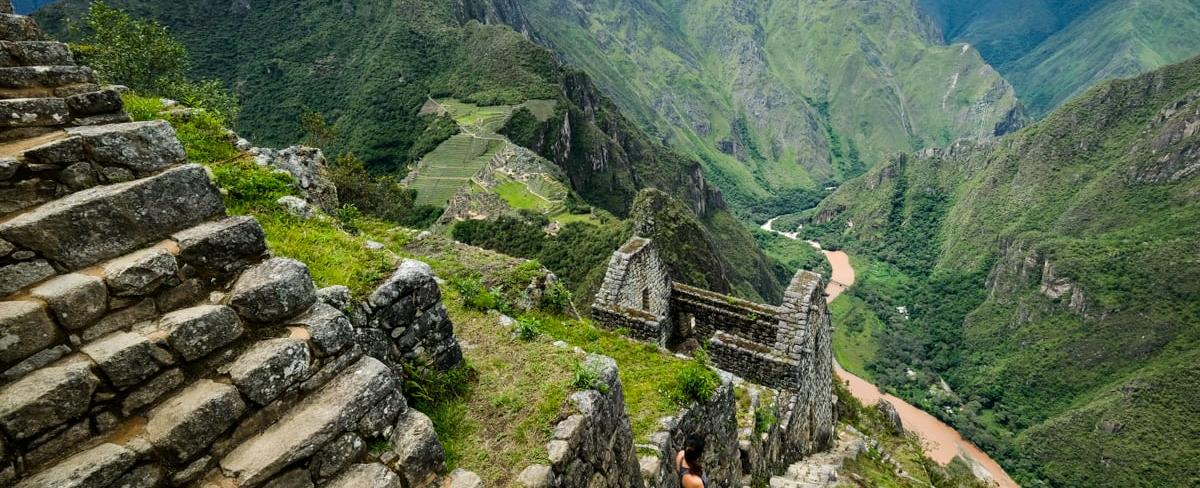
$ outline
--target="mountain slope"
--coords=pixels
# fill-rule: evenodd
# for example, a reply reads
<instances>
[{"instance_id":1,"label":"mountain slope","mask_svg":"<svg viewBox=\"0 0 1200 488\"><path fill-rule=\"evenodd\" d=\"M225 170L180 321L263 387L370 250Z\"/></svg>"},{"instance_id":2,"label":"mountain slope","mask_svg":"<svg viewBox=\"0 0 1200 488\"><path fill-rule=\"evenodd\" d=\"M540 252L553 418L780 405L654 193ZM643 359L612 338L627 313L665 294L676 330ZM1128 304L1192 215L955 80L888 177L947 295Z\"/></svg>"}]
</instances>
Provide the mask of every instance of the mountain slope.
<instances>
[{"instance_id":1,"label":"mountain slope","mask_svg":"<svg viewBox=\"0 0 1200 488\"><path fill-rule=\"evenodd\" d=\"M238 130L259 144L280 146L297 143L304 135L300 116L310 110L322 115L336 130L336 141L326 150L354 153L376 172L401 172L440 141L428 141L426 131L437 123L436 115L420 113L429 98L452 98L482 106L518 105L530 100L554 100L552 111L541 118L521 119L522 144L563 169L571 188L589 204L626 218L639 189L658 187L699 217L723 244L722 257L734 262L749 260L754 265L721 267L734 272L718 274L716 269L697 270L716 288L736 291L751 298L780 299L783 289L747 229L724 223L732 220L718 191L707 183L697 162L670 151L647 136L596 89L586 75L561 66L550 53L506 26L480 24L473 16L485 17L497 8L490 2L474 1L452 4L430 0L388 0L272 2L121 0L109 4L164 23L191 50L199 76L222 78L241 95L242 105ZM88 1L66 0L39 11L38 20L52 32L68 35L67 20L80 17Z\"/></svg>"},{"instance_id":2,"label":"mountain slope","mask_svg":"<svg viewBox=\"0 0 1200 488\"><path fill-rule=\"evenodd\" d=\"M900 0L873 2L749 2L638 0L632 2L552 0L533 0L498 16L503 21L526 26L532 35L593 76L618 104L676 148L705 162L706 173L740 206L752 205L772 191L802 188L853 177L891 152L945 144L962 137L989 137L1018 125L1021 118L1011 88L970 49L941 45L911 2Z\"/></svg>"},{"instance_id":3,"label":"mountain slope","mask_svg":"<svg viewBox=\"0 0 1200 488\"><path fill-rule=\"evenodd\" d=\"M1196 253L1200 240L1200 57L1140 77L1102 84L1031 127L1001 141L901 157L844 186L812 213L811 237L844 244L857 253L888 264L907 276L908 290L877 282L857 291L893 327L870 368L880 381L954 422L959 429L996 454L1020 482L1048 481L1050 486L1186 486L1200 475L1193 461L1200 452L1200 431L1191 419L1200 414L1194 400L1200 393L1195 373L1200 362L1200 266ZM935 386L939 375L949 383L952 393ZM895 306L906 306L912 316L896 314ZM917 370L915 382L904 371Z\"/></svg>"},{"instance_id":4,"label":"mountain slope","mask_svg":"<svg viewBox=\"0 0 1200 488\"><path fill-rule=\"evenodd\" d=\"M977 47L985 59L1000 70L1015 86L1021 99L1036 115L1041 116L1095 84L1106 79L1135 75L1200 54L1200 4L1192 0L1101 0L1003 0L921 0L923 10L938 21L948 41L968 42Z\"/></svg>"}]
</instances>

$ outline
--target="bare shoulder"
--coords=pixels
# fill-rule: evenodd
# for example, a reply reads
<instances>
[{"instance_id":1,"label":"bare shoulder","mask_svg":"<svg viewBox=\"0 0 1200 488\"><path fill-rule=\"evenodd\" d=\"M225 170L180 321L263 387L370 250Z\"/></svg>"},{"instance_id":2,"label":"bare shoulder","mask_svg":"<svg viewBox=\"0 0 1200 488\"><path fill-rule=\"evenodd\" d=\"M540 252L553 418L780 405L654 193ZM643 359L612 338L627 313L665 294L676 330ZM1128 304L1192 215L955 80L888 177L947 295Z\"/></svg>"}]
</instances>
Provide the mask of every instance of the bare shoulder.
<instances>
[{"instance_id":1,"label":"bare shoulder","mask_svg":"<svg viewBox=\"0 0 1200 488\"><path fill-rule=\"evenodd\" d=\"M683 488L705 488L701 477L692 474L688 474L682 477L682 484L681 482Z\"/></svg>"}]
</instances>

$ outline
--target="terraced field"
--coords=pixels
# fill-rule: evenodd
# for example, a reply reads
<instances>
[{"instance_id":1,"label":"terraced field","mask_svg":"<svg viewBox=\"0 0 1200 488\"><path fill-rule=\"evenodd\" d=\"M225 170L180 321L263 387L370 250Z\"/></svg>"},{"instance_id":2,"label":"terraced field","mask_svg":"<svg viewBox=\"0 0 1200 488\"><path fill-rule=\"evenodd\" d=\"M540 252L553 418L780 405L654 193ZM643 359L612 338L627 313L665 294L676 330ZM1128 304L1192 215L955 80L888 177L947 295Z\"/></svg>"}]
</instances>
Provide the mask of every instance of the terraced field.
<instances>
[{"instance_id":1,"label":"terraced field","mask_svg":"<svg viewBox=\"0 0 1200 488\"><path fill-rule=\"evenodd\" d=\"M505 143L502 139L486 139L467 134L459 134L452 137L422 158L414 171L416 175L408 186L418 191L416 203L422 205L444 206L458 189L468 184L472 176L486 165L493 155L503 147Z\"/></svg>"}]
</instances>

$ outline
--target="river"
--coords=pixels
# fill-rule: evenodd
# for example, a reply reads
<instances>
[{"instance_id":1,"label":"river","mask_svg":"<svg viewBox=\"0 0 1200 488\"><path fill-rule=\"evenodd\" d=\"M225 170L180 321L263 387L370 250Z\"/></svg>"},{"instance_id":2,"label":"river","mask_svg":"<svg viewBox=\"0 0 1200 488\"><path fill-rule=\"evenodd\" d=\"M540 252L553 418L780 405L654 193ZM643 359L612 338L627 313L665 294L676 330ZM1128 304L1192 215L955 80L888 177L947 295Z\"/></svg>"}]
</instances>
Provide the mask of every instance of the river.
<instances>
[{"instance_id":1,"label":"river","mask_svg":"<svg viewBox=\"0 0 1200 488\"><path fill-rule=\"evenodd\" d=\"M933 416L901 399L883 392L873 384L842 369L835 361L835 372L854 396L865 405L873 405L883 398L892 404L899 414L906 430L917 434L922 439L929 457L944 465L949 463L955 456L961 456L971 462L977 476L993 480L1002 488L1019 488L998 463L951 427ZM827 301L833 301L855 282L855 272L845 251L822 250L832 269L831 278L826 288ZM774 218L762 225L763 230L799 240L798 233L785 233L773 229ZM819 243L809 241L815 248L822 249Z\"/></svg>"}]
</instances>

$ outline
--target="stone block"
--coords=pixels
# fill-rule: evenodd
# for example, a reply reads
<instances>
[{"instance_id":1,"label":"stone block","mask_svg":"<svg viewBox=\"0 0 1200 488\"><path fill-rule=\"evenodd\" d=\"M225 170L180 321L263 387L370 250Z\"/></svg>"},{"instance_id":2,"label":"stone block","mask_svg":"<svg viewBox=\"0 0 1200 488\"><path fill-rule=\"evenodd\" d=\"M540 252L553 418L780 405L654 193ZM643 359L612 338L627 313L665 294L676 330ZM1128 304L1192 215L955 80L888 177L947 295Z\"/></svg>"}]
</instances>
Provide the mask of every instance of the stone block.
<instances>
[{"instance_id":1,"label":"stone block","mask_svg":"<svg viewBox=\"0 0 1200 488\"><path fill-rule=\"evenodd\" d=\"M68 129L68 133L81 138L90 159L100 165L125 167L140 175L146 175L187 161L187 156L172 127L165 120L150 121L80 127Z\"/></svg>"},{"instance_id":2,"label":"stone block","mask_svg":"<svg viewBox=\"0 0 1200 488\"><path fill-rule=\"evenodd\" d=\"M178 267L175 257L169 252L162 248L154 247L141 250L116 259L104 264L105 281L111 293L116 296L141 296L153 293L166 281L176 276L178 272Z\"/></svg>"},{"instance_id":3,"label":"stone block","mask_svg":"<svg viewBox=\"0 0 1200 488\"><path fill-rule=\"evenodd\" d=\"M403 473L407 486L422 486L444 469L444 451L438 439L431 420L423 414L410 408L397 422L390 439L396 458L393 462L399 472Z\"/></svg>"},{"instance_id":4,"label":"stone block","mask_svg":"<svg viewBox=\"0 0 1200 488\"><path fill-rule=\"evenodd\" d=\"M15 364L36 353L61 341L62 335L48 315L43 305L33 301L9 301L0 303L0 365L7 366Z\"/></svg>"},{"instance_id":5,"label":"stone block","mask_svg":"<svg viewBox=\"0 0 1200 488\"><path fill-rule=\"evenodd\" d=\"M96 277L77 273L73 273L56 277L32 289L32 295L47 302L58 323L71 331L87 327L106 314L108 301L108 292L102 280Z\"/></svg>"},{"instance_id":6,"label":"stone block","mask_svg":"<svg viewBox=\"0 0 1200 488\"><path fill-rule=\"evenodd\" d=\"M11 66L9 67L0 67L0 89L13 89L58 88L58 86L75 85L87 83L96 83L96 73L86 66Z\"/></svg>"},{"instance_id":7,"label":"stone block","mask_svg":"<svg viewBox=\"0 0 1200 488\"><path fill-rule=\"evenodd\" d=\"M527 467L517 476L517 485L526 488L548 488L552 485L553 477L553 473L550 467L545 465L536 464Z\"/></svg>"},{"instance_id":8,"label":"stone block","mask_svg":"<svg viewBox=\"0 0 1200 488\"><path fill-rule=\"evenodd\" d=\"M37 41L42 40L42 34L36 22L30 17L12 14L11 5L7 5L9 11L0 15L0 39L12 41Z\"/></svg>"},{"instance_id":9,"label":"stone block","mask_svg":"<svg viewBox=\"0 0 1200 488\"><path fill-rule=\"evenodd\" d=\"M73 269L81 268L105 259L117 257L159 240L178 230L196 225L224 213L224 205L220 195L202 167L195 165L185 165L154 176L126 183L93 188L72 194L14 218L0 225L0 237L18 246L40 252L46 258Z\"/></svg>"},{"instance_id":10,"label":"stone block","mask_svg":"<svg viewBox=\"0 0 1200 488\"><path fill-rule=\"evenodd\" d=\"M264 230L252 216L238 216L204 224L176 233L171 237L178 243L180 250L179 258L184 262L201 269L219 272L230 272L245 266L260 259L267 251Z\"/></svg>"},{"instance_id":11,"label":"stone block","mask_svg":"<svg viewBox=\"0 0 1200 488\"><path fill-rule=\"evenodd\" d=\"M0 426L12 438L27 439L39 433L85 414L90 406L92 395L100 381L92 374L88 364L83 361L74 361L56 366L46 367L28 374L19 380L0 389Z\"/></svg>"},{"instance_id":12,"label":"stone block","mask_svg":"<svg viewBox=\"0 0 1200 488\"><path fill-rule=\"evenodd\" d=\"M33 371L60 359L73 351L67 344L60 344L60 345L42 350L34 354L17 364L4 371L0 378L5 381L11 381L21 377Z\"/></svg>"},{"instance_id":13,"label":"stone block","mask_svg":"<svg viewBox=\"0 0 1200 488\"><path fill-rule=\"evenodd\" d=\"M293 317L307 310L316 300L315 288L306 265L294 260L285 258L274 258L247 269L235 283L230 298L230 303L239 314L252 322L263 323L273 323Z\"/></svg>"},{"instance_id":14,"label":"stone block","mask_svg":"<svg viewBox=\"0 0 1200 488\"><path fill-rule=\"evenodd\" d=\"M94 361L113 385L119 388L125 388L136 384L158 372L160 367L155 358L154 345L143 336L126 332L116 332L83 346L81 350Z\"/></svg>"},{"instance_id":15,"label":"stone block","mask_svg":"<svg viewBox=\"0 0 1200 488\"><path fill-rule=\"evenodd\" d=\"M168 344L186 360L190 361L200 358L218 348L230 343L242 335L243 327L235 312L230 307L215 305L202 305L173 312L163 316L158 323L159 329L165 332Z\"/></svg>"},{"instance_id":16,"label":"stone block","mask_svg":"<svg viewBox=\"0 0 1200 488\"><path fill-rule=\"evenodd\" d=\"M4 181L9 179L16 175L17 171L21 168L22 164L19 160L9 157L0 157L0 181ZM0 253L0 255L7 254L5 253Z\"/></svg>"},{"instance_id":17,"label":"stone block","mask_svg":"<svg viewBox=\"0 0 1200 488\"><path fill-rule=\"evenodd\" d=\"M228 368L229 374L234 383L247 398L261 405L267 404L289 387L297 383L307 375L310 360L308 348L304 341L290 338L281 338L259 342L238 357Z\"/></svg>"},{"instance_id":18,"label":"stone block","mask_svg":"<svg viewBox=\"0 0 1200 488\"><path fill-rule=\"evenodd\" d=\"M164 477L164 471L162 467L157 465L142 465L132 470L124 475L115 482L111 486L115 488L154 488L162 485Z\"/></svg>"},{"instance_id":19,"label":"stone block","mask_svg":"<svg viewBox=\"0 0 1200 488\"><path fill-rule=\"evenodd\" d=\"M416 292L424 288L428 290L431 286L436 291L437 287L433 272L429 265L420 261L406 259L400 264L387 281L375 290L368 299L368 303L374 308L386 307L396 302L399 298ZM438 297L434 296L431 301L437 301ZM426 291L426 296L431 292Z\"/></svg>"},{"instance_id":20,"label":"stone block","mask_svg":"<svg viewBox=\"0 0 1200 488\"><path fill-rule=\"evenodd\" d=\"M115 91L107 88L106 90L94 91L66 97L65 101L72 114L77 117L81 117L122 111L124 107L123 102L119 94Z\"/></svg>"},{"instance_id":21,"label":"stone block","mask_svg":"<svg viewBox=\"0 0 1200 488\"><path fill-rule=\"evenodd\" d=\"M54 466L26 479L14 487L17 488L101 488L109 486L117 480L136 463L137 456L133 451L111 443L104 443L63 460Z\"/></svg>"},{"instance_id":22,"label":"stone block","mask_svg":"<svg viewBox=\"0 0 1200 488\"><path fill-rule=\"evenodd\" d=\"M308 471L303 469L294 469L278 476L265 484L262 488L312 488L315 486Z\"/></svg>"},{"instance_id":23,"label":"stone block","mask_svg":"<svg viewBox=\"0 0 1200 488\"><path fill-rule=\"evenodd\" d=\"M86 155L80 137L69 137L48 142L24 151L23 155L26 161L31 164L57 165L62 167L86 160Z\"/></svg>"},{"instance_id":24,"label":"stone block","mask_svg":"<svg viewBox=\"0 0 1200 488\"><path fill-rule=\"evenodd\" d=\"M185 381L185 375L178 369L172 369L162 373L138 388L130 392L122 402L121 407L122 415L129 416L138 410L157 401L166 394L183 385Z\"/></svg>"},{"instance_id":25,"label":"stone block","mask_svg":"<svg viewBox=\"0 0 1200 488\"><path fill-rule=\"evenodd\" d=\"M6 41L0 41L0 66L6 67L21 66L28 66L75 65L74 60L66 44L60 42L46 41Z\"/></svg>"},{"instance_id":26,"label":"stone block","mask_svg":"<svg viewBox=\"0 0 1200 488\"><path fill-rule=\"evenodd\" d=\"M155 317L156 311L154 300L150 299L144 299L133 305L111 313L101 319L94 325L84 330L81 335L82 341L91 341L115 331L128 329L136 324L148 321Z\"/></svg>"},{"instance_id":27,"label":"stone block","mask_svg":"<svg viewBox=\"0 0 1200 488\"><path fill-rule=\"evenodd\" d=\"M460 468L453 471L450 475L450 481L446 488L482 488L485 486L482 480L477 474Z\"/></svg>"},{"instance_id":28,"label":"stone block","mask_svg":"<svg viewBox=\"0 0 1200 488\"><path fill-rule=\"evenodd\" d=\"M30 208L52 200L57 196L59 189L58 183L41 177L35 177L0 186L0 215L6 214Z\"/></svg>"},{"instance_id":29,"label":"stone block","mask_svg":"<svg viewBox=\"0 0 1200 488\"><path fill-rule=\"evenodd\" d=\"M92 165L86 162L79 162L70 165L59 172L58 181L64 185L69 191L78 191L93 187L99 184L99 176Z\"/></svg>"},{"instance_id":30,"label":"stone block","mask_svg":"<svg viewBox=\"0 0 1200 488\"><path fill-rule=\"evenodd\" d=\"M63 125L70 121L70 112L63 100L55 98L28 98L24 99L14 99L0 100L0 128L45 127Z\"/></svg>"},{"instance_id":31,"label":"stone block","mask_svg":"<svg viewBox=\"0 0 1200 488\"><path fill-rule=\"evenodd\" d=\"M286 466L312 455L320 447L351 427L376 402L397 390L395 379L389 368L373 358L362 358L314 394L310 395L278 421L256 436L239 445L221 459L220 466L228 474L233 475L241 486L256 485L272 477Z\"/></svg>"},{"instance_id":32,"label":"stone block","mask_svg":"<svg viewBox=\"0 0 1200 488\"><path fill-rule=\"evenodd\" d=\"M313 457L309 465L309 471L316 480L321 481L328 479L338 474L353 461L361 456L365 451L366 445L362 438L350 431L339 436L320 449Z\"/></svg>"},{"instance_id":33,"label":"stone block","mask_svg":"<svg viewBox=\"0 0 1200 488\"><path fill-rule=\"evenodd\" d=\"M236 422L246 407L235 387L201 379L150 411L145 429L145 438L171 463L182 465L203 451L222 433Z\"/></svg>"},{"instance_id":34,"label":"stone block","mask_svg":"<svg viewBox=\"0 0 1200 488\"><path fill-rule=\"evenodd\" d=\"M341 285L336 285L317 290L318 300L326 304L339 310L345 311L349 308L351 299L350 291L348 287Z\"/></svg>"},{"instance_id":35,"label":"stone block","mask_svg":"<svg viewBox=\"0 0 1200 488\"><path fill-rule=\"evenodd\" d=\"M327 484L323 488L400 488L413 485L402 485L400 478L394 473L382 464L374 463L370 464L358 464L350 467L340 476Z\"/></svg>"},{"instance_id":36,"label":"stone block","mask_svg":"<svg viewBox=\"0 0 1200 488\"><path fill-rule=\"evenodd\" d=\"M56 270L45 260L21 262L0 266L0 297L11 294L54 275Z\"/></svg>"},{"instance_id":37,"label":"stone block","mask_svg":"<svg viewBox=\"0 0 1200 488\"><path fill-rule=\"evenodd\" d=\"M326 356L334 354L341 350L352 342L354 330L348 317L337 309L324 303L316 303L309 311L291 320L292 324L304 326L311 337L310 341L319 356Z\"/></svg>"}]
</instances>

